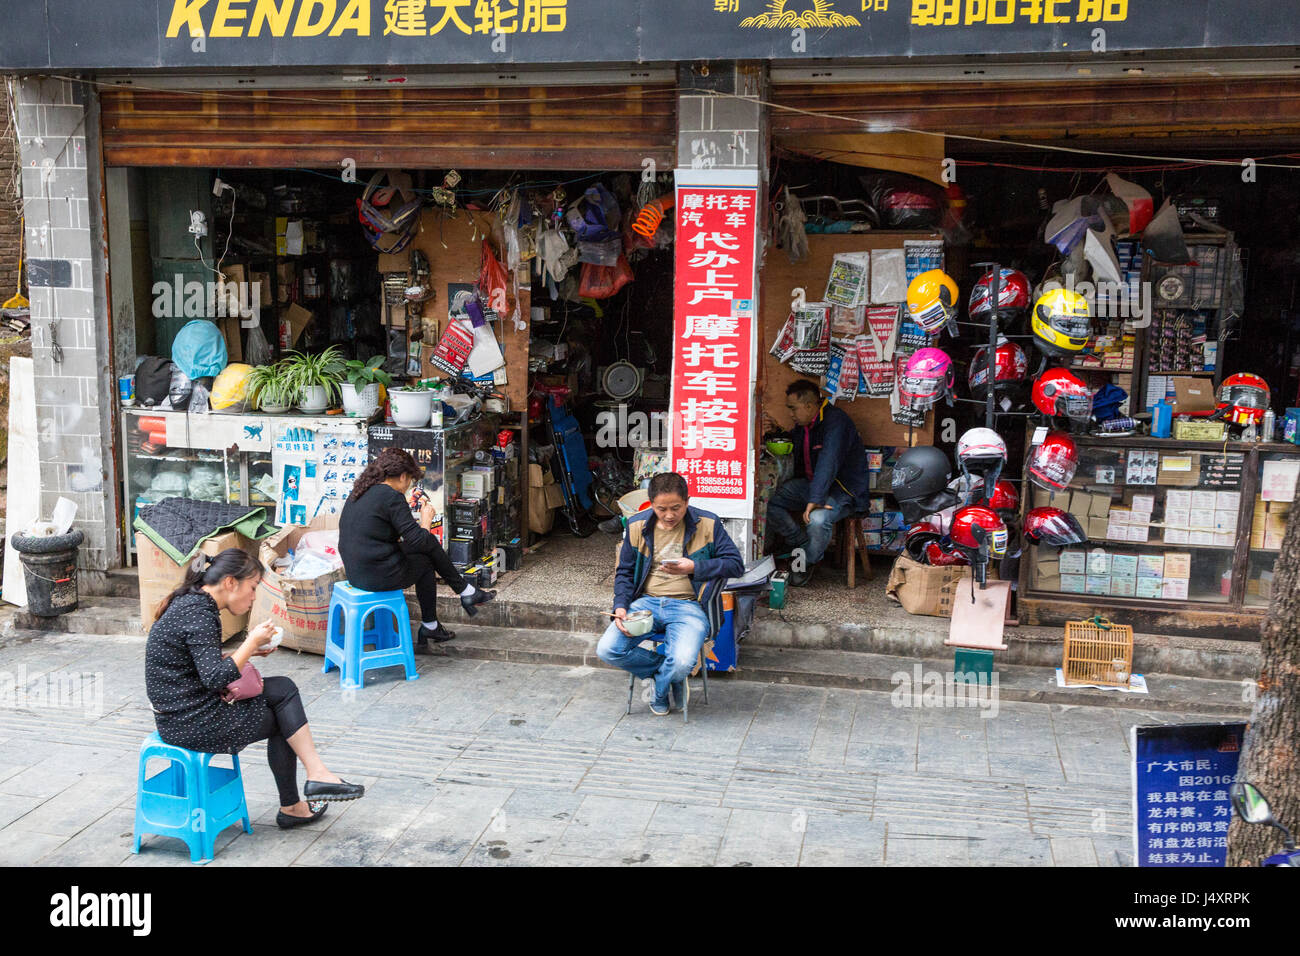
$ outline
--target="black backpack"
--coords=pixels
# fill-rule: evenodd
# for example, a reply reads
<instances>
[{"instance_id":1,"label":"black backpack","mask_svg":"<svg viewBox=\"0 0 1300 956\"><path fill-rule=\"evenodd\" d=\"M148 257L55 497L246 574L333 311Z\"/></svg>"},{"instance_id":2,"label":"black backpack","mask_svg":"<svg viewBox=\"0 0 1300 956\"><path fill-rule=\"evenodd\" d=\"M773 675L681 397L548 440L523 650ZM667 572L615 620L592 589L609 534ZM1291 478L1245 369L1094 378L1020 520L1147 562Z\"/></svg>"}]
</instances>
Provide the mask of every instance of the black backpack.
<instances>
[{"instance_id":1,"label":"black backpack","mask_svg":"<svg viewBox=\"0 0 1300 956\"><path fill-rule=\"evenodd\" d=\"M137 403L144 407L152 407L160 404L168 398L175 364L168 359L155 356L148 356L137 366L135 387Z\"/></svg>"}]
</instances>

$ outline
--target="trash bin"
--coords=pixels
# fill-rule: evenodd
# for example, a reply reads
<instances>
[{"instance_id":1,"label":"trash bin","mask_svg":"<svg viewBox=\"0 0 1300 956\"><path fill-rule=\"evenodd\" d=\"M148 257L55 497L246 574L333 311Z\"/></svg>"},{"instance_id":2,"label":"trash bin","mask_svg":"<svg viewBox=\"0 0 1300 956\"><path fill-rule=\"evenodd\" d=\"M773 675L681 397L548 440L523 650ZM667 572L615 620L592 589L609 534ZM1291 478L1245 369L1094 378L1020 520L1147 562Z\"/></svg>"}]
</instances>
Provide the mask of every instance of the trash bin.
<instances>
[{"instance_id":1,"label":"trash bin","mask_svg":"<svg viewBox=\"0 0 1300 956\"><path fill-rule=\"evenodd\" d=\"M31 536L15 533L9 543L19 553L25 579L29 614L44 617L53 617L75 610L78 605L77 551L84 538L83 532L75 529L63 535Z\"/></svg>"}]
</instances>

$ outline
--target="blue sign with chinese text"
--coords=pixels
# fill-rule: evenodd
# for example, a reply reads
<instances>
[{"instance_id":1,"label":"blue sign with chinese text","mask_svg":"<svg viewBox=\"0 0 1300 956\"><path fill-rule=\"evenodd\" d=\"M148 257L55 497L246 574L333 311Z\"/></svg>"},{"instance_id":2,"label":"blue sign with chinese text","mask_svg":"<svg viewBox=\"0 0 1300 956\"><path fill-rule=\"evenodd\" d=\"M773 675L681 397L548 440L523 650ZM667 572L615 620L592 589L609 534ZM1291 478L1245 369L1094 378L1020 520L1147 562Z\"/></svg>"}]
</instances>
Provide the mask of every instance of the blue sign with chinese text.
<instances>
[{"instance_id":1,"label":"blue sign with chinese text","mask_svg":"<svg viewBox=\"0 0 1300 956\"><path fill-rule=\"evenodd\" d=\"M1135 831L1135 865L1143 867L1166 866L1222 867L1226 862L1228 828L1233 813L1227 790L1236 777L1238 761L1246 730L1245 723L1215 723L1133 727L1132 737L1134 759Z\"/></svg>"}]
</instances>

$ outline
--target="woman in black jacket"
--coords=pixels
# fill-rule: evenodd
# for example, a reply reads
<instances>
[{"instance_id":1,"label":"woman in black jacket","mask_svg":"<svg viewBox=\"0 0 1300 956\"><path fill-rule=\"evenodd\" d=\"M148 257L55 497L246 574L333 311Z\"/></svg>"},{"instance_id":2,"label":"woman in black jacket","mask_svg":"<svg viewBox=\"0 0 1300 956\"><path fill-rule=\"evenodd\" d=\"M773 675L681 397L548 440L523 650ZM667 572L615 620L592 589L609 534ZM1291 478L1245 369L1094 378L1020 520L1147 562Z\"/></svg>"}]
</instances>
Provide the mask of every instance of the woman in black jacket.
<instances>
[{"instance_id":1,"label":"woman in black jacket","mask_svg":"<svg viewBox=\"0 0 1300 956\"><path fill-rule=\"evenodd\" d=\"M168 744L206 753L236 753L255 741L267 739L267 757L279 791L281 807L276 820L282 829L309 823L322 816L328 801L352 800L364 795L363 785L346 783L326 768L315 747L295 682L284 676L265 676L262 694L228 703L221 696L254 656L263 657L275 651L265 647L276 631L270 620L253 627L231 657L222 657L222 610L241 616L251 609L262 570L259 562L245 552L231 547L213 558L200 554L187 569L183 583L164 600L149 633L146 649L146 687L160 738ZM296 777L298 759L306 767L305 802L299 796Z\"/></svg>"},{"instance_id":2,"label":"woman in black jacket","mask_svg":"<svg viewBox=\"0 0 1300 956\"><path fill-rule=\"evenodd\" d=\"M495 592L482 590L467 582L450 560L437 537L429 531L435 513L428 499L421 505L419 522L413 516L406 496L424 473L409 453L391 446L377 453L358 478L340 516L339 550L350 584L368 591L404 590L414 584L420 606L422 622L415 640L415 654L431 654L429 642L445 642L455 636L437 621L436 588L439 575L460 597L462 606L470 617L477 613L475 606L495 598Z\"/></svg>"}]
</instances>

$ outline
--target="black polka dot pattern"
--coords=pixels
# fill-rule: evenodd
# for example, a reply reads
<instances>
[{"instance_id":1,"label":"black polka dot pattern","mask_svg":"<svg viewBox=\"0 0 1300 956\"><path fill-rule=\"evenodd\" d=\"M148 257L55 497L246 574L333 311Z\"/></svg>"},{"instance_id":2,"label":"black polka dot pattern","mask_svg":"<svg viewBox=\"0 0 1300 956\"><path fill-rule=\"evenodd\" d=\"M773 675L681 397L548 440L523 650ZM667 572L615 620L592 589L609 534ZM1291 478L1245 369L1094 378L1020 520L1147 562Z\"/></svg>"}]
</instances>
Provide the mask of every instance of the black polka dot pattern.
<instances>
[{"instance_id":1,"label":"black polka dot pattern","mask_svg":"<svg viewBox=\"0 0 1300 956\"><path fill-rule=\"evenodd\" d=\"M145 658L147 695L153 709L159 737L168 744L206 753L234 753L265 736L261 730L268 711L262 696L226 703L220 696L228 684L239 678L239 671L233 660L221 656L222 625L217 604L208 594L201 592L179 595L152 626L147 641Z\"/></svg>"}]
</instances>

